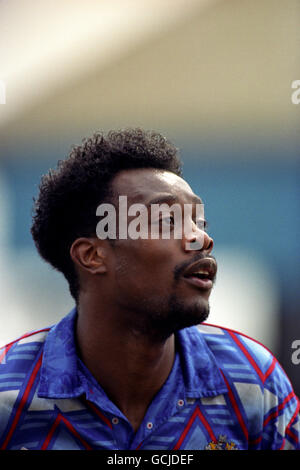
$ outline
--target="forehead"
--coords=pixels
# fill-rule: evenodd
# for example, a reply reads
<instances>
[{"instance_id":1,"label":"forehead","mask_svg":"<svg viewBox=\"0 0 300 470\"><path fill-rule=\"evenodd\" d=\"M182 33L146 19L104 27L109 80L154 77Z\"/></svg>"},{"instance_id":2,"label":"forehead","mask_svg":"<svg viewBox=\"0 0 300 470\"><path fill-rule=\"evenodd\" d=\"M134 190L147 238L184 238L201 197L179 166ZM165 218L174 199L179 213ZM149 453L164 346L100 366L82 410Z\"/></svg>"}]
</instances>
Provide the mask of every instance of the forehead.
<instances>
[{"instance_id":1,"label":"forehead","mask_svg":"<svg viewBox=\"0 0 300 470\"><path fill-rule=\"evenodd\" d=\"M112 188L117 196L126 195L132 202L149 203L153 198L160 197L164 198L168 195L172 195L175 198L183 202L202 202L200 198L196 197L189 184L182 178L171 172L163 170L148 168L138 169L123 170L116 175L112 183Z\"/></svg>"}]
</instances>

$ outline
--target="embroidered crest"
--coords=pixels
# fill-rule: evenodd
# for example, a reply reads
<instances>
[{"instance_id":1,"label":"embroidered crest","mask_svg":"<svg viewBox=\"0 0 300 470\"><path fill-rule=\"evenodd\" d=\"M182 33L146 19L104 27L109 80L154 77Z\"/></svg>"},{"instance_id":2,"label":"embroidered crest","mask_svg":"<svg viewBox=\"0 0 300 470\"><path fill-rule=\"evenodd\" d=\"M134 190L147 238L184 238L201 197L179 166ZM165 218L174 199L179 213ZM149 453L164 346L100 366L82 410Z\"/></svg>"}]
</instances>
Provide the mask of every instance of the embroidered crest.
<instances>
[{"instance_id":1,"label":"embroidered crest","mask_svg":"<svg viewBox=\"0 0 300 470\"><path fill-rule=\"evenodd\" d=\"M219 435L217 442L212 441L208 443L208 444L205 448L205 450L238 450L238 449L235 443L231 441L229 443L227 440L227 436L225 435Z\"/></svg>"}]
</instances>

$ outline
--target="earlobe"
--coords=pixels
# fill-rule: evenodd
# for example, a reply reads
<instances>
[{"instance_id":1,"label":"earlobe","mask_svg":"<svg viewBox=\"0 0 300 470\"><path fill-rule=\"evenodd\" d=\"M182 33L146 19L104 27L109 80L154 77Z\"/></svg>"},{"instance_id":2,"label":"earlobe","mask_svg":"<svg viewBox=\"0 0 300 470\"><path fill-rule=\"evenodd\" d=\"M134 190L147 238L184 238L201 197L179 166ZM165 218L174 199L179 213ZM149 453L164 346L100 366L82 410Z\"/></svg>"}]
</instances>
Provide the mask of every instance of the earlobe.
<instances>
[{"instance_id":1,"label":"earlobe","mask_svg":"<svg viewBox=\"0 0 300 470\"><path fill-rule=\"evenodd\" d=\"M90 238L79 238L74 241L70 249L70 255L73 261L79 268L94 274L101 274L107 271L106 267L105 258L105 248L98 245L98 240Z\"/></svg>"}]
</instances>

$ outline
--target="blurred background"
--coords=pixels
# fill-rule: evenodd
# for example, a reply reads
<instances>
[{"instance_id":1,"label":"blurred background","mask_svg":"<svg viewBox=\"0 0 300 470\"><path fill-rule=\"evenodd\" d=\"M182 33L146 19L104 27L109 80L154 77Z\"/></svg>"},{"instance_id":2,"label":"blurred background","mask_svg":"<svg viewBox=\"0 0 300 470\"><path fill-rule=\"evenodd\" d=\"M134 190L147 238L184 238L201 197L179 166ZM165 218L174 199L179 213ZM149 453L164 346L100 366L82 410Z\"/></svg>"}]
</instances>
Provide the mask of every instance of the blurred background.
<instances>
[{"instance_id":1,"label":"blurred background","mask_svg":"<svg viewBox=\"0 0 300 470\"><path fill-rule=\"evenodd\" d=\"M296 393L300 395L300 366L292 363L292 342L300 337L299 299L300 295L299 140L300 107L291 102L292 82L300 77L300 0L119 0L0 0L0 136L0 341L2 345L27 331L51 325L67 314L73 305L65 279L38 258L30 233L32 203L42 174L66 157L72 145L97 131L133 126L139 126L160 131L180 149L184 165L184 176L203 200L219 267L218 279L212 296L209 322L241 331L263 343L277 356L293 383Z\"/></svg>"}]
</instances>

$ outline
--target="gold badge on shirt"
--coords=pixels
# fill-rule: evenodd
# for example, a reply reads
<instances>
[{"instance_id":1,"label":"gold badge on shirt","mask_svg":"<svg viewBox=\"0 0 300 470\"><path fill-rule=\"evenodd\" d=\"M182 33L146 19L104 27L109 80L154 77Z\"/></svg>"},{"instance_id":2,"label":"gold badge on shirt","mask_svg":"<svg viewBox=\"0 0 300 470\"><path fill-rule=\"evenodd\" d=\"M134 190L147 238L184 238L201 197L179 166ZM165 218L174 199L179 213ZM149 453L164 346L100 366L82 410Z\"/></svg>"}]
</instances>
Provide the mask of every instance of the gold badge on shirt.
<instances>
[{"instance_id":1,"label":"gold badge on shirt","mask_svg":"<svg viewBox=\"0 0 300 470\"><path fill-rule=\"evenodd\" d=\"M205 448L205 450L238 450L238 449L235 443L231 441L229 443L227 440L227 436L225 435L219 435L217 442L212 441L208 443L208 444Z\"/></svg>"}]
</instances>

